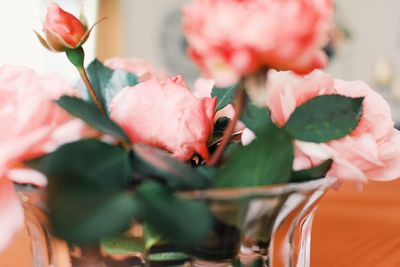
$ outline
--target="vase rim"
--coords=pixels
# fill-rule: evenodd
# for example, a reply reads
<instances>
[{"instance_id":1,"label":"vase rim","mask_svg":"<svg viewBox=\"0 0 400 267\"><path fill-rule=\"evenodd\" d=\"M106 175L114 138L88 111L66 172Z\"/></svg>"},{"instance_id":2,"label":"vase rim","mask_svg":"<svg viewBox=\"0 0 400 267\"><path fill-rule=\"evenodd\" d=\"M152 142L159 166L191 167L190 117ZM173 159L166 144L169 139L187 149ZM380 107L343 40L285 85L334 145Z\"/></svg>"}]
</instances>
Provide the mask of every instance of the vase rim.
<instances>
[{"instance_id":1,"label":"vase rim","mask_svg":"<svg viewBox=\"0 0 400 267\"><path fill-rule=\"evenodd\" d=\"M297 183L278 184L244 188L224 188L201 190L193 191L182 193L179 195L195 200L208 200L227 201L242 200L248 198L258 198L273 197L285 194L289 194L295 192L306 192L318 190L322 190L325 191L332 187L337 181L337 178L331 177L324 177L322 178L305 182Z\"/></svg>"},{"instance_id":2,"label":"vase rim","mask_svg":"<svg viewBox=\"0 0 400 267\"><path fill-rule=\"evenodd\" d=\"M333 186L339 179L332 177L324 177L322 178L305 182L267 185L255 187L239 188L215 188L177 193L178 195L188 199L197 200L229 201L240 201L245 199L249 199L274 197L295 192L309 192L317 190L317 189L325 191ZM40 192L42 194L46 192L42 189L17 186L20 192L27 194ZM43 203L43 198L42 201L38 201Z\"/></svg>"}]
</instances>

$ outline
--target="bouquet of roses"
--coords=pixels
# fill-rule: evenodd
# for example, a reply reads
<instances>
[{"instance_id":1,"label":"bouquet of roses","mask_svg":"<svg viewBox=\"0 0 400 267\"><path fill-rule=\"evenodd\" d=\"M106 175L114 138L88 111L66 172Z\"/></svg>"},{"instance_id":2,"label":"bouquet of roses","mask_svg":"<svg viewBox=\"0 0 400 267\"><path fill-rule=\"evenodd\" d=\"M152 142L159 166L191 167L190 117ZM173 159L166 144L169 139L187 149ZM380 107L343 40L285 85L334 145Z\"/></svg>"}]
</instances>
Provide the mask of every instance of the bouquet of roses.
<instances>
[{"instance_id":1,"label":"bouquet of roses","mask_svg":"<svg viewBox=\"0 0 400 267\"><path fill-rule=\"evenodd\" d=\"M44 36L37 34L42 44L51 51L64 53L79 72L87 90L74 90L57 76L41 76L24 67L4 66L0 69L0 121L2 128L0 135L0 250L4 248L23 221L23 209L13 187L14 183L45 187L51 228L55 235L71 244L87 247L96 246L105 238L123 233L135 222L143 223L145 230L162 240L181 246L193 246L204 241L215 223L206 202L187 197L193 193L226 189L250 189L276 184L302 183L327 176L358 181L395 179L400 176L400 133L395 129L387 102L361 81L341 81L315 69L324 67L328 61L322 49L326 45L333 9L332 0L284 0L278 1L256 0L196 0L183 8L183 27L189 46L189 55L203 72L204 78L197 80L192 92L181 76L170 77L139 60L115 58L103 63L97 60L85 67L83 46L91 31L84 19L79 20L53 3L49 3L44 25Z\"/></svg>"}]
</instances>

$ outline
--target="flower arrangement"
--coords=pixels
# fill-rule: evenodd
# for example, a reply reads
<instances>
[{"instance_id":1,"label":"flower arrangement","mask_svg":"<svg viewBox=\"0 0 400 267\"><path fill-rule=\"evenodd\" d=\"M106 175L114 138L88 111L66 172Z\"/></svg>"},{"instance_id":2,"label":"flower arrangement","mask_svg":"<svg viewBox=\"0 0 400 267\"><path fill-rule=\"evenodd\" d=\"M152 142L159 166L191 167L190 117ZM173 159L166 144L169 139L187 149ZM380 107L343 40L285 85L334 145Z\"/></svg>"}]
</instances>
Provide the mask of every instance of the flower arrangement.
<instances>
[{"instance_id":1,"label":"flower arrangement","mask_svg":"<svg viewBox=\"0 0 400 267\"><path fill-rule=\"evenodd\" d=\"M328 60L322 50L327 43L333 9L332 0L284 0L278 1L256 0L195 0L183 8L183 27L189 46L189 54L203 72L204 77L198 80L192 92L182 76L170 77L141 60L114 58L103 63L97 60L85 67L83 45L91 33L84 19L80 20L53 3L49 3L44 25L44 36L37 35L42 44L51 51L64 53L79 72L86 87L86 93L75 90L56 76L40 76L25 67L3 66L0 70L0 122L3 127L0 137L0 250L4 248L23 221L23 210L12 183L45 187L51 228L55 235L73 245L95 248L106 238L125 233L134 222L143 223L147 250L159 241L172 243L191 255L216 226L215 215L205 201L195 198L205 192L217 192L221 190L248 190L273 185L304 183L327 176L364 182L370 179L388 180L400 177L400 135L395 127L386 101L361 81L348 82L336 79L317 69L325 66ZM225 230L234 226L224 224Z\"/></svg>"}]
</instances>

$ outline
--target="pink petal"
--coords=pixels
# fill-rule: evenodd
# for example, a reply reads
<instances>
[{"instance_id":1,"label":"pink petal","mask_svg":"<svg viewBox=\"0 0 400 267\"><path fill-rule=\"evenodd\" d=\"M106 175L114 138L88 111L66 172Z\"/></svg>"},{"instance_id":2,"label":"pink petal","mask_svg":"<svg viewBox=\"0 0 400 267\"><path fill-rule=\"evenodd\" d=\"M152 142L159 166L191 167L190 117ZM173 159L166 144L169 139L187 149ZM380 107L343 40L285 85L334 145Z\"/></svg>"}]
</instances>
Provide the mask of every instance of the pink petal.
<instances>
[{"instance_id":1,"label":"pink petal","mask_svg":"<svg viewBox=\"0 0 400 267\"><path fill-rule=\"evenodd\" d=\"M40 187L45 187L47 184L47 178L41 173L31 169L23 168L20 168L16 169L12 169L7 173L7 177L12 181L18 184L31 184Z\"/></svg>"},{"instance_id":2,"label":"pink petal","mask_svg":"<svg viewBox=\"0 0 400 267\"><path fill-rule=\"evenodd\" d=\"M24 220L24 215L22 207L19 199L17 195L14 190L13 183L6 179L0 179L0 251L4 250L11 241L15 233L22 227Z\"/></svg>"},{"instance_id":3,"label":"pink petal","mask_svg":"<svg viewBox=\"0 0 400 267\"><path fill-rule=\"evenodd\" d=\"M75 48L82 40L85 34L86 34L86 30L82 23L73 15L61 9L56 3L50 2L47 7L47 14L45 20L45 28L47 28L61 37L63 41L67 43L71 46Z\"/></svg>"},{"instance_id":4,"label":"pink petal","mask_svg":"<svg viewBox=\"0 0 400 267\"><path fill-rule=\"evenodd\" d=\"M208 158L208 154L204 147L213 129L213 120L215 113L216 98L204 98L198 99L192 94L181 77L178 76L174 78L168 78L165 82L153 79L141 83L133 87L124 88L112 101L110 110L111 116L126 132L133 142L159 147L173 154L173 156L181 160L188 160L196 152L200 153L203 157Z\"/></svg>"},{"instance_id":5,"label":"pink petal","mask_svg":"<svg viewBox=\"0 0 400 267\"><path fill-rule=\"evenodd\" d=\"M195 96L200 97L211 97L212 90L215 84L215 81L211 79L206 79L200 78L195 81L194 90L193 92Z\"/></svg>"}]
</instances>

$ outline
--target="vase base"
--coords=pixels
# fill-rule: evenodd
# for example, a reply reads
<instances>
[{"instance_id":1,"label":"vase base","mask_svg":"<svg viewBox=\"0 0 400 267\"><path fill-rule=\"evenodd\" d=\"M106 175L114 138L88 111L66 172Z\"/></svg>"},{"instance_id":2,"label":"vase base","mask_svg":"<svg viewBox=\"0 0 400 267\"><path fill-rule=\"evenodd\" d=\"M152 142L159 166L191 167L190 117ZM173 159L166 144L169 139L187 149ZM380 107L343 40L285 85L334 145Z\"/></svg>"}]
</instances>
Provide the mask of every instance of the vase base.
<instances>
[{"instance_id":1,"label":"vase base","mask_svg":"<svg viewBox=\"0 0 400 267\"><path fill-rule=\"evenodd\" d=\"M221 261L217 262L202 260L194 260L191 265L193 267L231 267L232 265L232 261L229 260L225 261Z\"/></svg>"}]
</instances>

